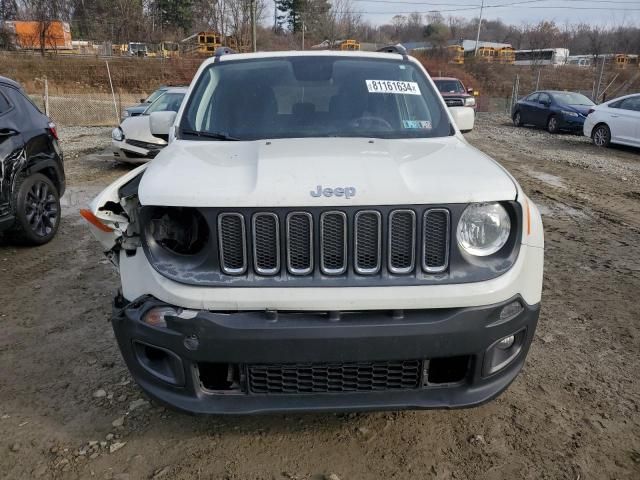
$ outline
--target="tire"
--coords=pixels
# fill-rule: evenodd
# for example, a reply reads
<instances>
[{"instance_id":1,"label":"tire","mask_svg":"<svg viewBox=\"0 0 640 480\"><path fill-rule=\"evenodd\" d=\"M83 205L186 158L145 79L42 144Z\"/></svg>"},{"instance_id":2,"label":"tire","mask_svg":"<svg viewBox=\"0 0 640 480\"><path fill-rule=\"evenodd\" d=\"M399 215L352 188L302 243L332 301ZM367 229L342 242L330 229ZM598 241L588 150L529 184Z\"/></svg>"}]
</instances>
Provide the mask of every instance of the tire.
<instances>
[{"instance_id":1,"label":"tire","mask_svg":"<svg viewBox=\"0 0 640 480\"><path fill-rule=\"evenodd\" d=\"M547 123L547 131L550 133L554 134L559 132L559 124L558 119L556 115L551 115L548 120Z\"/></svg>"},{"instance_id":2,"label":"tire","mask_svg":"<svg viewBox=\"0 0 640 480\"><path fill-rule=\"evenodd\" d=\"M19 244L35 246L47 243L54 237L60 224L61 212L59 194L57 189L49 178L41 174L35 174L18 180L14 197L14 210L16 222L11 232L7 232L10 240Z\"/></svg>"},{"instance_id":3,"label":"tire","mask_svg":"<svg viewBox=\"0 0 640 480\"><path fill-rule=\"evenodd\" d=\"M592 139L595 146L602 147L608 147L610 143L611 137L611 133L609 127L605 124L600 124L595 127L592 132Z\"/></svg>"},{"instance_id":4,"label":"tire","mask_svg":"<svg viewBox=\"0 0 640 480\"><path fill-rule=\"evenodd\" d=\"M519 127L520 127L524 124L522 124L521 115L519 111L516 111L513 116L512 118L514 126Z\"/></svg>"}]
</instances>

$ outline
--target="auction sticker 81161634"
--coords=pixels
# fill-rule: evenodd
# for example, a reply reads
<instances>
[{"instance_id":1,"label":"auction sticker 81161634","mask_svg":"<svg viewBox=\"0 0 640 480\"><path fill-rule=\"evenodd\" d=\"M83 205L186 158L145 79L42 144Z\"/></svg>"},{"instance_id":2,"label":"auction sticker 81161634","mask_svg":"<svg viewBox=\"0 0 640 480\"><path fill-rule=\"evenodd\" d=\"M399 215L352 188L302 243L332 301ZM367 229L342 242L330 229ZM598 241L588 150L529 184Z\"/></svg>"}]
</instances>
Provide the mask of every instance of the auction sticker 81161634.
<instances>
[{"instance_id":1,"label":"auction sticker 81161634","mask_svg":"<svg viewBox=\"0 0 640 480\"><path fill-rule=\"evenodd\" d=\"M418 84L415 82L392 80L366 80L367 89L369 93L385 93L398 94L421 95L421 93Z\"/></svg>"}]
</instances>

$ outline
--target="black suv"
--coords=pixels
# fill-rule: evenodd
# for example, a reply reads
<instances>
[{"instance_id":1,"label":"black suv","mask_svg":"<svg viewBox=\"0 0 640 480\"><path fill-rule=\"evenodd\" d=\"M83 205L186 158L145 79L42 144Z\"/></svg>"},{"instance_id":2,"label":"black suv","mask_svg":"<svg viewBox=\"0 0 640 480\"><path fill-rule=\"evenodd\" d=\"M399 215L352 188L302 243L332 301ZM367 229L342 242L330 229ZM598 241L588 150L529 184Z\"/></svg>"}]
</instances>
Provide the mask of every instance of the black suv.
<instances>
[{"instance_id":1,"label":"black suv","mask_svg":"<svg viewBox=\"0 0 640 480\"><path fill-rule=\"evenodd\" d=\"M37 108L21 89L19 84L0 75L0 231L11 240L28 245L40 245L48 242L54 237L60 222L60 197L64 193L65 181L62 152L59 146L55 125Z\"/></svg>"}]
</instances>

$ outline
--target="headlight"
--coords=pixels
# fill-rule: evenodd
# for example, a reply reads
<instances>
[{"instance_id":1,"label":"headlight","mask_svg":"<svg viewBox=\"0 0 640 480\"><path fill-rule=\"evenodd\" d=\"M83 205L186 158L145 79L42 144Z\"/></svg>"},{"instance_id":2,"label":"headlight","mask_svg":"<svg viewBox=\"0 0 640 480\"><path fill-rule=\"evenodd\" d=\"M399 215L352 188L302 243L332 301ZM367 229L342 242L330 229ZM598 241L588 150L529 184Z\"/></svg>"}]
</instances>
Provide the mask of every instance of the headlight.
<instances>
[{"instance_id":1,"label":"headlight","mask_svg":"<svg viewBox=\"0 0 640 480\"><path fill-rule=\"evenodd\" d=\"M577 117L579 116L578 113L569 111L566 111L562 110L561 113L566 116L573 117Z\"/></svg>"},{"instance_id":2,"label":"headlight","mask_svg":"<svg viewBox=\"0 0 640 480\"><path fill-rule=\"evenodd\" d=\"M471 97L466 97L464 101L464 105L467 106L474 106L476 105L476 101L475 98Z\"/></svg>"},{"instance_id":3,"label":"headlight","mask_svg":"<svg viewBox=\"0 0 640 480\"><path fill-rule=\"evenodd\" d=\"M117 127L112 130L112 139L117 141L121 141L124 140L124 134L120 127Z\"/></svg>"},{"instance_id":4,"label":"headlight","mask_svg":"<svg viewBox=\"0 0 640 480\"><path fill-rule=\"evenodd\" d=\"M497 252L504 246L508 239L511 227L511 222L507 211L498 203L476 203L468 206L462 214L457 227L457 243L466 252L475 256L487 256Z\"/></svg>"},{"instance_id":5,"label":"headlight","mask_svg":"<svg viewBox=\"0 0 640 480\"><path fill-rule=\"evenodd\" d=\"M148 229L148 235L165 250L174 254L183 255L194 255L202 251L208 240L208 227L204 218L197 209L189 208L159 207L153 212Z\"/></svg>"}]
</instances>

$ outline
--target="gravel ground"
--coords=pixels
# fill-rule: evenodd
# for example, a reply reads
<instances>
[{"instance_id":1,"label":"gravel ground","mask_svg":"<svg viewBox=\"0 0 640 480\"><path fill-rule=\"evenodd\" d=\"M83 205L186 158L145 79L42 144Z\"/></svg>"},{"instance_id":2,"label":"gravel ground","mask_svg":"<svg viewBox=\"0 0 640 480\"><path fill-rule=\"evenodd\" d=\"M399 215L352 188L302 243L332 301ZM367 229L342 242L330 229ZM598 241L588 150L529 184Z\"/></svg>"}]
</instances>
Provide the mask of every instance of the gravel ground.
<instances>
[{"instance_id":1,"label":"gravel ground","mask_svg":"<svg viewBox=\"0 0 640 480\"><path fill-rule=\"evenodd\" d=\"M640 479L640 326L634 300L640 290L640 151L627 148L597 149L582 137L512 127L504 116L479 116L476 130L466 136L470 142L505 165L542 209L546 232L546 262L542 312L537 334L523 372L501 398L472 410L347 414L281 415L250 417L192 417L169 411L148 401L130 378L121 359L109 323L111 297L118 284L117 275L101 255L99 247L78 219L77 211L101 188L131 168L114 163L102 150L109 145L109 128L62 129L69 188L60 233L52 243L34 250L0 245L0 366L0 478L111 479L343 479Z\"/></svg>"}]
</instances>

